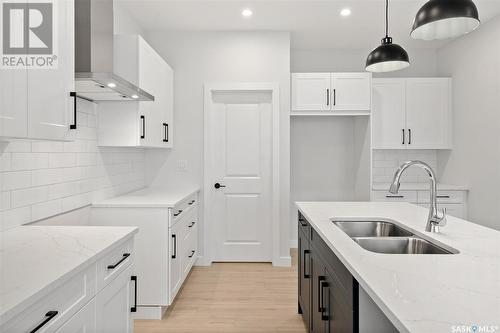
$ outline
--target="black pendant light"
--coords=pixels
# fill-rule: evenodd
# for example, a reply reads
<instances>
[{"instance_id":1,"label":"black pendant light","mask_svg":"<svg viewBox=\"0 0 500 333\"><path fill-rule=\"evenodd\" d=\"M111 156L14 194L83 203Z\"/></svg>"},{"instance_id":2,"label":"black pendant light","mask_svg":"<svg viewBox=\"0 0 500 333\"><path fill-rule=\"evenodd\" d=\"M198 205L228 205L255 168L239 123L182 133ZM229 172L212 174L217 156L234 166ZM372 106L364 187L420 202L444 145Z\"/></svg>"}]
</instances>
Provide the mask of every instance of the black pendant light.
<instances>
[{"instance_id":1,"label":"black pendant light","mask_svg":"<svg viewBox=\"0 0 500 333\"><path fill-rule=\"evenodd\" d=\"M430 0L420 8L415 17L411 34L412 38L416 39L431 40L451 38L466 34L476 29L480 24L479 16L477 8L472 0Z\"/></svg>"},{"instance_id":2,"label":"black pendant light","mask_svg":"<svg viewBox=\"0 0 500 333\"><path fill-rule=\"evenodd\" d=\"M386 0L386 8L385 12L386 24L386 35L382 40L382 44L369 53L366 62L366 70L372 72L387 72L399 70L407 67L410 65L408 53L400 46L392 43L392 38L388 36L388 0Z\"/></svg>"}]
</instances>

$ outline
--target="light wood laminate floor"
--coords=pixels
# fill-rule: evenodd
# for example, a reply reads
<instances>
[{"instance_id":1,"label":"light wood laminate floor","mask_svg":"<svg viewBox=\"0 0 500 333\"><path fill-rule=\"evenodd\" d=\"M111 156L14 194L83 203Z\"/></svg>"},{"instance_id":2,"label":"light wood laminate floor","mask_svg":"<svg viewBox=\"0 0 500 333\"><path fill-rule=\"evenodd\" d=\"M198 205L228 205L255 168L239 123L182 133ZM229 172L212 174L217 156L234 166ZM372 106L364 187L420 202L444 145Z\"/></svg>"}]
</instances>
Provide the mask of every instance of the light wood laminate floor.
<instances>
[{"instance_id":1,"label":"light wood laminate floor","mask_svg":"<svg viewBox=\"0 0 500 333\"><path fill-rule=\"evenodd\" d=\"M291 268L274 267L266 263L215 263L208 267L194 267L179 293L175 301L161 321L147 320L135 320L135 333L202 332L249 332L280 332L284 333L307 332L301 317L297 312L297 285L296 252L292 252L293 264Z\"/></svg>"}]
</instances>

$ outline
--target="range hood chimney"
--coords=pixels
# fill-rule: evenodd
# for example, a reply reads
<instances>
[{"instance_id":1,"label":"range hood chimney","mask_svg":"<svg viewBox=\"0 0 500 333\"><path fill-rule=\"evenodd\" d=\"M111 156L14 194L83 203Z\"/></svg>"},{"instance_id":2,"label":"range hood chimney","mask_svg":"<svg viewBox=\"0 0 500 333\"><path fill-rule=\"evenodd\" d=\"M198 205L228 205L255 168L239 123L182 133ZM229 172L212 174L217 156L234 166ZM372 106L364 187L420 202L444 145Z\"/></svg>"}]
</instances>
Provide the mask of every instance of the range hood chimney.
<instances>
[{"instance_id":1,"label":"range hood chimney","mask_svg":"<svg viewBox=\"0 0 500 333\"><path fill-rule=\"evenodd\" d=\"M154 101L154 96L141 89L134 84L115 74L114 61L114 35L113 0L75 0L75 81L77 96L93 101Z\"/></svg>"}]
</instances>

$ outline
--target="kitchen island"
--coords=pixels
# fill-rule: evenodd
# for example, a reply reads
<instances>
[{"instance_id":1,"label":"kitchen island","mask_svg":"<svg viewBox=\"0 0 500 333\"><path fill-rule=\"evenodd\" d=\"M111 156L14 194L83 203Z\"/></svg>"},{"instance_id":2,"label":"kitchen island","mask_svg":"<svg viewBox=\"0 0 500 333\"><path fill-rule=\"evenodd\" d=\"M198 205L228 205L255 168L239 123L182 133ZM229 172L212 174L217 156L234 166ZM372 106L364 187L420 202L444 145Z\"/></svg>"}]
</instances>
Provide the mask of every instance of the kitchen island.
<instances>
[{"instance_id":1,"label":"kitchen island","mask_svg":"<svg viewBox=\"0 0 500 333\"><path fill-rule=\"evenodd\" d=\"M474 326L491 330L483 332L493 332L500 327L500 232L460 219L448 216L448 225L442 228L439 234L424 231L429 210L407 203L385 202L298 202L299 213L310 227L312 236L311 247L318 243L324 243L327 247L352 276L353 282L353 291L359 283L360 294L366 293L395 328L401 332L466 332ZM371 252L363 248L331 221L352 219L377 220L390 220L419 237L450 251L452 254L388 254ZM362 304L361 300L353 300L353 316L359 316L359 321L352 326L363 332ZM320 304L320 311L326 308ZM312 308L316 312L316 303ZM357 297L357 292L351 294ZM323 295L319 301L323 302Z\"/></svg>"}]
</instances>

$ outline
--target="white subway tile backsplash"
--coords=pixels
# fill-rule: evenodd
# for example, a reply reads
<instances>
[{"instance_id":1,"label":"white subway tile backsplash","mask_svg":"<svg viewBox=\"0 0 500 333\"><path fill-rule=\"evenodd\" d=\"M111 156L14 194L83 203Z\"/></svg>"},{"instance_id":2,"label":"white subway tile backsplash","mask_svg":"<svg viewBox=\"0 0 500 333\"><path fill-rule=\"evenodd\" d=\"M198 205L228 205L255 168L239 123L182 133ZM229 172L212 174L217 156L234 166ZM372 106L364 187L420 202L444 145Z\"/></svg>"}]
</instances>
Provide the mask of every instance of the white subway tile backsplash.
<instances>
[{"instance_id":1,"label":"white subway tile backsplash","mask_svg":"<svg viewBox=\"0 0 500 333\"><path fill-rule=\"evenodd\" d=\"M129 148L98 147L96 128L96 105L83 100L78 100L78 109L79 125L76 135L77 140L70 142L40 141L25 141L0 142L0 230L4 230L85 206L96 200L100 200L132 191L144 187L144 166L145 154L143 149Z\"/></svg>"}]
</instances>

